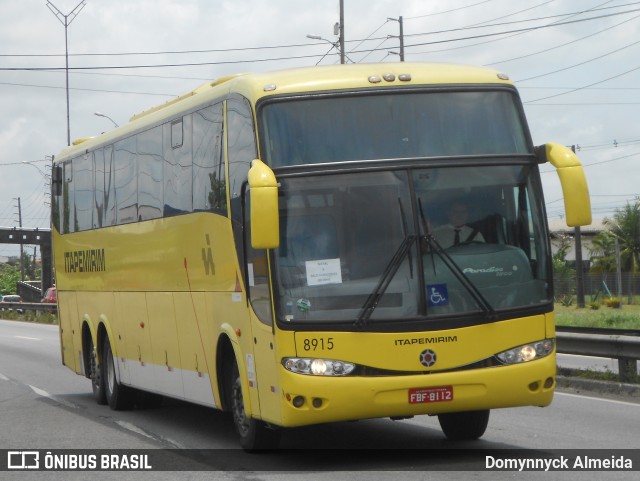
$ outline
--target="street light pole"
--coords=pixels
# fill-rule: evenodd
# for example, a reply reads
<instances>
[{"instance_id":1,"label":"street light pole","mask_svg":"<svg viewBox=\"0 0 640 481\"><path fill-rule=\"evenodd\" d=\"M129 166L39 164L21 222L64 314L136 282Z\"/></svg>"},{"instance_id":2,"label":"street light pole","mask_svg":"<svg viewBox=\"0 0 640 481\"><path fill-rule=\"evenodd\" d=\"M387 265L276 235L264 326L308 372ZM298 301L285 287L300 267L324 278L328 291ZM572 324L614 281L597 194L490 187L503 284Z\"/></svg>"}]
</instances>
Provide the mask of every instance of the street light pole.
<instances>
[{"instance_id":1,"label":"street light pole","mask_svg":"<svg viewBox=\"0 0 640 481\"><path fill-rule=\"evenodd\" d=\"M103 117L109 120L113 123L116 128L120 126L112 119L112 118L107 115L100 112L94 112L94 115L101 117Z\"/></svg>"},{"instance_id":2,"label":"street light pole","mask_svg":"<svg viewBox=\"0 0 640 481\"><path fill-rule=\"evenodd\" d=\"M66 98L67 120L67 144L71 146L70 125L70 115L69 92L69 73L68 50L68 27L86 4L85 0L82 0L69 14L65 15L52 3L48 0L46 5L64 26L65 30L65 58L66 88Z\"/></svg>"}]
</instances>

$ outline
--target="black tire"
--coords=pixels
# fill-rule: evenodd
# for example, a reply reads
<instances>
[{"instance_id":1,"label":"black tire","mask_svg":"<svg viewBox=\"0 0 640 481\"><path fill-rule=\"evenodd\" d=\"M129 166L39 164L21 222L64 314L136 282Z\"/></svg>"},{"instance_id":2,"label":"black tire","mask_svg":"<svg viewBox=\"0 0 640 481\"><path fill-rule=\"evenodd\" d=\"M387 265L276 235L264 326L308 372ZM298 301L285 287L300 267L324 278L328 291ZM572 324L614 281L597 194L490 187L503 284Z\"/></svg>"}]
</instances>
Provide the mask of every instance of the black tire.
<instances>
[{"instance_id":1,"label":"black tire","mask_svg":"<svg viewBox=\"0 0 640 481\"><path fill-rule=\"evenodd\" d=\"M474 440L480 438L485 432L488 425L490 410L483 410L481 411L474 411L451 413L439 414L438 417L441 428L448 439L457 441L464 440Z\"/></svg>"},{"instance_id":2,"label":"black tire","mask_svg":"<svg viewBox=\"0 0 640 481\"><path fill-rule=\"evenodd\" d=\"M229 384L227 392L229 393L229 406L232 413L234 424L240 440L241 447L247 451L253 451L277 449L281 434L280 430L272 428L262 421L251 418L247 416L244 408L244 401L238 367L234 361L229 380Z\"/></svg>"},{"instance_id":3,"label":"black tire","mask_svg":"<svg viewBox=\"0 0 640 481\"><path fill-rule=\"evenodd\" d=\"M117 382L115 365L113 355L108 337L105 336L103 347L102 357L103 361L101 367L102 374L106 399L111 409L116 410L123 410L131 408L133 403L133 397L131 389Z\"/></svg>"},{"instance_id":4,"label":"black tire","mask_svg":"<svg viewBox=\"0 0 640 481\"><path fill-rule=\"evenodd\" d=\"M104 376L102 374L102 367L98 360L98 355L93 343L93 340L89 334L89 344L88 348L89 352L89 378L91 379L92 385L93 395L96 402L101 405L107 405L107 400L105 390Z\"/></svg>"}]
</instances>

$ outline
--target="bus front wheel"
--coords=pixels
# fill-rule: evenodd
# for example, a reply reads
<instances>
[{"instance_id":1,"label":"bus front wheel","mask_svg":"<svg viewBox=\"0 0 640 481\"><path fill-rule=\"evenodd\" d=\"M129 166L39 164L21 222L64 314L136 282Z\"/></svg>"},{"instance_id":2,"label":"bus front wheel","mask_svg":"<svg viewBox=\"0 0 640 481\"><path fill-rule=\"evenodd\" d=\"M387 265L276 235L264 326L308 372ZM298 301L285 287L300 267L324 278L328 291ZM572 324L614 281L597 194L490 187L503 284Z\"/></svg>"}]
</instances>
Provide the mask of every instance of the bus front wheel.
<instances>
[{"instance_id":1,"label":"bus front wheel","mask_svg":"<svg viewBox=\"0 0 640 481\"><path fill-rule=\"evenodd\" d=\"M269 449L277 449L280 436L280 430L270 428L266 423L247 416L245 409L241 381L237 364L234 362L229 381L229 401L235 427L240 439L240 444L242 448L248 451L264 450Z\"/></svg>"},{"instance_id":2,"label":"bus front wheel","mask_svg":"<svg viewBox=\"0 0 640 481\"><path fill-rule=\"evenodd\" d=\"M438 417L441 428L448 439L453 440L474 440L479 438L485 433L488 423L490 410L483 410L481 411L476 411L462 412L439 414Z\"/></svg>"},{"instance_id":3,"label":"bus front wheel","mask_svg":"<svg viewBox=\"0 0 640 481\"><path fill-rule=\"evenodd\" d=\"M122 410L130 408L132 404L132 393L130 388L121 384L117 381L115 364L112 351L108 337L105 336L103 347L102 360L102 374L106 399L111 409L116 410Z\"/></svg>"}]
</instances>

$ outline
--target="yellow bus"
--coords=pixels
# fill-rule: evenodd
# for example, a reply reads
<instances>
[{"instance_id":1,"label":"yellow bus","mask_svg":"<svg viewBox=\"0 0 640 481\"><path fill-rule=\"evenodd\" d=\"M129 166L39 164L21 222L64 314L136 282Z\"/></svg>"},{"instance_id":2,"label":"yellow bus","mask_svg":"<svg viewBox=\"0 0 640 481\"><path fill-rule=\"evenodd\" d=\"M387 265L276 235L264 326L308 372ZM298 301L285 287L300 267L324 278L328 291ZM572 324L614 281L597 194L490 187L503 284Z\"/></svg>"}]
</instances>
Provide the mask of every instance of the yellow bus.
<instances>
[{"instance_id":1,"label":"yellow bus","mask_svg":"<svg viewBox=\"0 0 640 481\"><path fill-rule=\"evenodd\" d=\"M125 125L68 147L54 160L52 224L63 364L91 380L96 401L120 410L168 396L230 412L245 450L276 447L283 428L349 420L437 415L444 434L451 439L476 439L484 434L491 409L521 406L547 406L553 399L556 373L552 273L547 226L538 165L549 161L557 168L564 193L567 224L574 226L590 224L591 215L587 185L580 162L569 149L553 143L534 148L517 91L507 76L488 69L451 65L400 63L307 68L225 77L135 116Z\"/></svg>"}]
</instances>

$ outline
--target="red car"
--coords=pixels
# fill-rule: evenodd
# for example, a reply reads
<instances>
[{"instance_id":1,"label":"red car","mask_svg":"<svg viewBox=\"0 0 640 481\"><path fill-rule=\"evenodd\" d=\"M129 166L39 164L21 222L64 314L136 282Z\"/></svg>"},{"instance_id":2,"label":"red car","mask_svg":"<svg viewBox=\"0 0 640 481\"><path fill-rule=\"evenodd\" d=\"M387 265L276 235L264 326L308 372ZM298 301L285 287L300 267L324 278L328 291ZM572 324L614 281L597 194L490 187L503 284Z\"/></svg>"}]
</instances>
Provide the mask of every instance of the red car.
<instances>
[{"instance_id":1,"label":"red car","mask_svg":"<svg viewBox=\"0 0 640 481\"><path fill-rule=\"evenodd\" d=\"M57 291L56 287L50 287L46 292L44 296L41 301L43 303L57 303Z\"/></svg>"}]
</instances>

